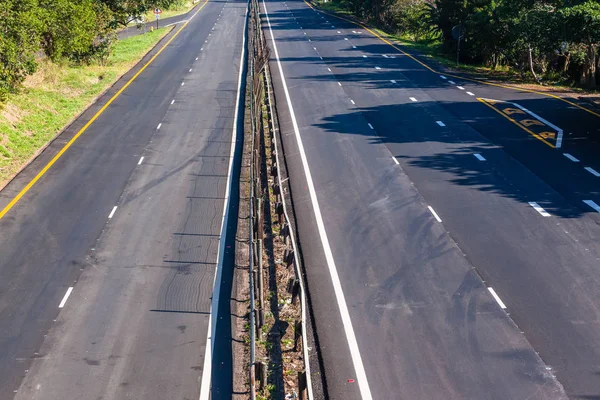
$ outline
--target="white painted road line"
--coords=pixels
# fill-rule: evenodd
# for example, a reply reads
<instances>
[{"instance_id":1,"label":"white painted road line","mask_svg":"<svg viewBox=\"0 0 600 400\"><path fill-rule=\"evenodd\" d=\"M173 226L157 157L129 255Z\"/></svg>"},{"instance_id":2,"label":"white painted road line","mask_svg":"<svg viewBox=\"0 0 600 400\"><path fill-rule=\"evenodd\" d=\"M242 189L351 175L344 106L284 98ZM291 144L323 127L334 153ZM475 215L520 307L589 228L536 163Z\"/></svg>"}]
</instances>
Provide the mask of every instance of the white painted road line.
<instances>
[{"instance_id":1,"label":"white painted road line","mask_svg":"<svg viewBox=\"0 0 600 400\"><path fill-rule=\"evenodd\" d=\"M410 97L410 100L413 102L417 102L418 100L416 98L412 97Z\"/></svg>"},{"instance_id":2,"label":"white painted road line","mask_svg":"<svg viewBox=\"0 0 600 400\"><path fill-rule=\"evenodd\" d=\"M263 6L270 34L282 84L292 123L304 172L306 177L307 184L319 235L321 240L325 256L327 267L329 271L345 335L356 375L356 380L358 384L362 400L372 400L372 396L367 377L350 316L348 306L343 291L330 244L328 240L326 231L309 165L307 159L291 99L285 76L278 52L276 40L273 33L268 11L265 0L263 0ZM310 392L310 385L308 385Z\"/></svg>"},{"instance_id":3,"label":"white painted road line","mask_svg":"<svg viewBox=\"0 0 600 400\"><path fill-rule=\"evenodd\" d=\"M159 123L156 129L159 130L160 130L160 129L162 125L162 123Z\"/></svg>"},{"instance_id":4,"label":"white painted road line","mask_svg":"<svg viewBox=\"0 0 600 400\"><path fill-rule=\"evenodd\" d=\"M363 58L369 58L365 55L362 55Z\"/></svg>"},{"instance_id":5,"label":"white painted road line","mask_svg":"<svg viewBox=\"0 0 600 400\"><path fill-rule=\"evenodd\" d=\"M600 173L593 169L594 168L589 167L585 167L584 169L593 175L597 177L600 177Z\"/></svg>"},{"instance_id":6,"label":"white painted road line","mask_svg":"<svg viewBox=\"0 0 600 400\"><path fill-rule=\"evenodd\" d=\"M344 38L344 40L348 41L348 38Z\"/></svg>"},{"instance_id":7,"label":"white painted road line","mask_svg":"<svg viewBox=\"0 0 600 400\"><path fill-rule=\"evenodd\" d=\"M595 211L600 212L600 207L598 204L591 200L583 200L584 203L594 209Z\"/></svg>"},{"instance_id":8,"label":"white painted road line","mask_svg":"<svg viewBox=\"0 0 600 400\"><path fill-rule=\"evenodd\" d=\"M428 206L428 208L437 221L441 223L442 221L438 214L435 211L431 206Z\"/></svg>"},{"instance_id":9,"label":"white painted road line","mask_svg":"<svg viewBox=\"0 0 600 400\"><path fill-rule=\"evenodd\" d=\"M373 130L375 128L371 125L373 124L368 123L369 128Z\"/></svg>"},{"instance_id":10,"label":"white painted road line","mask_svg":"<svg viewBox=\"0 0 600 400\"><path fill-rule=\"evenodd\" d=\"M441 121L436 121L437 124L441 127L445 127L446 125Z\"/></svg>"},{"instance_id":11,"label":"white painted road line","mask_svg":"<svg viewBox=\"0 0 600 400\"><path fill-rule=\"evenodd\" d=\"M66 293L62 299L59 305L59 308L63 308L67 301L73 289L73 287L69 287Z\"/></svg>"},{"instance_id":12,"label":"white painted road line","mask_svg":"<svg viewBox=\"0 0 600 400\"><path fill-rule=\"evenodd\" d=\"M195 59L197 62L198 58L198 57L196 57Z\"/></svg>"},{"instance_id":13,"label":"white painted road line","mask_svg":"<svg viewBox=\"0 0 600 400\"><path fill-rule=\"evenodd\" d=\"M529 202L529 205L535 209L538 213L545 217L549 217L551 216L547 211L546 213L545 209L540 206L539 205L537 202Z\"/></svg>"},{"instance_id":14,"label":"white painted road line","mask_svg":"<svg viewBox=\"0 0 600 400\"><path fill-rule=\"evenodd\" d=\"M174 98L171 103L171 105L173 105L175 101Z\"/></svg>"},{"instance_id":15,"label":"white painted road line","mask_svg":"<svg viewBox=\"0 0 600 400\"><path fill-rule=\"evenodd\" d=\"M329 67L327 68L329 72L332 72L330 68Z\"/></svg>"},{"instance_id":16,"label":"white painted road line","mask_svg":"<svg viewBox=\"0 0 600 400\"><path fill-rule=\"evenodd\" d=\"M341 34L341 32L339 31L336 32L339 34Z\"/></svg>"},{"instance_id":17,"label":"white painted road line","mask_svg":"<svg viewBox=\"0 0 600 400\"><path fill-rule=\"evenodd\" d=\"M568 153L564 153L563 155L570 160L574 162L579 162L580 160Z\"/></svg>"},{"instance_id":18,"label":"white painted road line","mask_svg":"<svg viewBox=\"0 0 600 400\"><path fill-rule=\"evenodd\" d=\"M450 81L449 79L448 83L452 85L455 85L455 82L454 81Z\"/></svg>"},{"instance_id":19,"label":"white painted road line","mask_svg":"<svg viewBox=\"0 0 600 400\"><path fill-rule=\"evenodd\" d=\"M396 157L393 157L393 159L395 163L395 164L399 165L399 163Z\"/></svg>"},{"instance_id":20,"label":"white painted road line","mask_svg":"<svg viewBox=\"0 0 600 400\"><path fill-rule=\"evenodd\" d=\"M397 83L396 80L391 80L391 83L396 84Z\"/></svg>"},{"instance_id":21,"label":"white painted road line","mask_svg":"<svg viewBox=\"0 0 600 400\"><path fill-rule=\"evenodd\" d=\"M181 86L184 86L184 82L183 83L182 81Z\"/></svg>"},{"instance_id":22,"label":"white painted road line","mask_svg":"<svg viewBox=\"0 0 600 400\"><path fill-rule=\"evenodd\" d=\"M350 100L353 105L355 105L354 99L353 101L352 99Z\"/></svg>"},{"instance_id":23,"label":"white painted road line","mask_svg":"<svg viewBox=\"0 0 600 400\"><path fill-rule=\"evenodd\" d=\"M461 90L465 90L465 88L461 86L457 86L457 88Z\"/></svg>"},{"instance_id":24,"label":"white painted road line","mask_svg":"<svg viewBox=\"0 0 600 400\"><path fill-rule=\"evenodd\" d=\"M440 79L441 78L445 80L447 80L447 77L446 77L442 75L440 75Z\"/></svg>"},{"instance_id":25,"label":"white painted road line","mask_svg":"<svg viewBox=\"0 0 600 400\"><path fill-rule=\"evenodd\" d=\"M313 47L314 50L317 51L316 47Z\"/></svg>"},{"instance_id":26,"label":"white painted road line","mask_svg":"<svg viewBox=\"0 0 600 400\"><path fill-rule=\"evenodd\" d=\"M343 85L339 82L337 82L340 87Z\"/></svg>"},{"instance_id":27,"label":"white painted road line","mask_svg":"<svg viewBox=\"0 0 600 400\"><path fill-rule=\"evenodd\" d=\"M477 153L475 153L474 156L480 161L486 161L486 160L481 154Z\"/></svg>"},{"instance_id":28,"label":"white painted road line","mask_svg":"<svg viewBox=\"0 0 600 400\"><path fill-rule=\"evenodd\" d=\"M376 71L377 70L378 70L382 69L378 66L375 66Z\"/></svg>"},{"instance_id":29,"label":"white painted road line","mask_svg":"<svg viewBox=\"0 0 600 400\"><path fill-rule=\"evenodd\" d=\"M506 309L506 307L505 305L492 287L488 287L489 292L490 292L496 301L502 309Z\"/></svg>"},{"instance_id":30,"label":"white painted road line","mask_svg":"<svg viewBox=\"0 0 600 400\"><path fill-rule=\"evenodd\" d=\"M471 96L475 96L474 93L467 91L466 93Z\"/></svg>"},{"instance_id":31,"label":"white painted road line","mask_svg":"<svg viewBox=\"0 0 600 400\"><path fill-rule=\"evenodd\" d=\"M112 219L118 207L116 206L114 206L111 212L108 217L108 219Z\"/></svg>"},{"instance_id":32,"label":"white painted road line","mask_svg":"<svg viewBox=\"0 0 600 400\"><path fill-rule=\"evenodd\" d=\"M191 69L190 67L189 72L192 72L192 68Z\"/></svg>"},{"instance_id":33,"label":"white painted road line","mask_svg":"<svg viewBox=\"0 0 600 400\"><path fill-rule=\"evenodd\" d=\"M142 156L139 161L137 165L141 165L144 159L144 156Z\"/></svg>"},{"instance_id":34,"label":"white painted road line","mask_svg":"<svg viewBox=\"0 0 600 400\"><path fill-rule=\"evenodd\" d=\"M354 45L351 47L354 49L358 48Z\"/></svg>"}]
</instances>

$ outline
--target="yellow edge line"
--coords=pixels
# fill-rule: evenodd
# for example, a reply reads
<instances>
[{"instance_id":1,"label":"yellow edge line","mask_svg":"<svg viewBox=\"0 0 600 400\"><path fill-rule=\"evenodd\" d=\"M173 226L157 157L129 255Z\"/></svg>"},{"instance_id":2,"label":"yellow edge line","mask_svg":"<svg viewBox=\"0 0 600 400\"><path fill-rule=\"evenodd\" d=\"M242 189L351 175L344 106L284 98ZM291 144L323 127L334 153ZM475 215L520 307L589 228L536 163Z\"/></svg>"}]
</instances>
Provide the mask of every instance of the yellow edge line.
<instances>
[{"instance_id":1,"label":"yellow edge line","mask_svg":"<svg viewBox=\"0 0 600 400\"><path fill-rule=\"evenodd\" d=\"M552 148L555 148L555 145L552 144L520 123L514 119L507 115L503 113L495 107L487 102L487 101L481 98L477 98L477 100L486 105L519 127L524 130L537 139L541 141Z\"/></svg>"},{"instance_id":2,"label":"yellow edge line","mask_svg":"<svg viewBox=\"0 0 600 400\"><path fill-rule=\"evenodd\" d=\"M587 112L597 117L600 117L600 113L597 113L587 108L556 95L523 88L520 88L508 85L499 84L452 74L437 71L400 48L380 35L361 23L347 18L330 13L313 6L306 1L308 0L303 0L310 8L326 15L346 21L363 28L376 37L392 47L404 55L410 58L432 72L437 74L441 74L458 79L461 79L482 84L518 91L526 92L540 95L556 99Z\"/></svg>"},{"instance_id":3,"label":"yellow edge line","mask_svg":"<svg viewBox=\"0 0 600 400\"><path fill-rule=\"evenodd\" d=\"M44 167L16 196L13 200L0 211L0 219L2 219L15 205L36 183L56 162L89 127L114 101L164 50L179 34L189 23L192 18L207 4L208 0L206 0L202 5L193 15L159 50L125 85L110 98L107 102L63 147Z\"/></svg>"}]
</instances>

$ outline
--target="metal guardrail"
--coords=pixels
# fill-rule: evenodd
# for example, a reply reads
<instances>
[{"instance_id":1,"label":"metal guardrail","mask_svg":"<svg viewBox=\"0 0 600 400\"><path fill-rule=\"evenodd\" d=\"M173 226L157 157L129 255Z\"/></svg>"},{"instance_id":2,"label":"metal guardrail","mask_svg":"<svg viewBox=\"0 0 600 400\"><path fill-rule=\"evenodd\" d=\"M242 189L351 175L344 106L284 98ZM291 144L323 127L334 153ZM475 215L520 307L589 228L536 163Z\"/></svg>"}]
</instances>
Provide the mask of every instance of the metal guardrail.
<instances>
[{"instance_id":1,"label":"metal guardrail","mask_svg":"<svg viewBox=\"0 0 600 400\"><path fill-rule=\"evenodd\" d=\"M284 263L287 269L293 267L294 277L288 289L291 293L293 303L300 299L301 319L295 326L295 347L302 345L304 369L298 376L299 395L301 399L313 399L310 371L308 339L307 332L307 301L297 244L288 211L290 207L284 194L284 183L281 167L283 161L278 151L279 129L268 62L269 52L262 28L259 4L257 0L251 0L248 38L250 97L250 111L252 135L252 153L250 169L250 244L249 248L250 318L250 398L254 400L256 396L256 383L257 377L263 388L266 383L261 381L267 376L264 363L257 363L255 354L256 336L260 334L260 329L264 323L264 297L262 260L263 228L264 220L262 202L263 195L260 170L262 161L259 134L264 133L263 116L263 105L266 106L269 133L272 145L272 159L273 193L276 197L276 210L278 217L276 222L280 227L280 236L285 243ZM257 308L257 296L260 307ZM257 366L260 370L257 375Z\"/></svg>"}]
</instances>

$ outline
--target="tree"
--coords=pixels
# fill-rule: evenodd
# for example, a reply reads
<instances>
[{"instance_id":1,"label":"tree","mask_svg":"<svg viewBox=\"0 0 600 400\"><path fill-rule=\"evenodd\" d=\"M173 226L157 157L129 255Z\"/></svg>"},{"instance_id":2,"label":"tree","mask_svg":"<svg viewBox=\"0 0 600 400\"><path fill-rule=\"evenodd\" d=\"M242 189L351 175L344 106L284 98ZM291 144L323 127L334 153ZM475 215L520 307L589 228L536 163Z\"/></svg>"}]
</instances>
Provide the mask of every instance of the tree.
<instances>
[{"instance_id":1,"label":"tree","mask_svg":"<svg viewBox=\"0 0 600 400\"><path fill-rule=\"evenodd\" d=\"M600 5L595 1L589 0L574 6L562 8L560 14L565 33L565 39L570 42L582 44L585 48L584 63L580 81L581 84L590 88L596 88L596 62L598 45L600 42Z\"/></svg>"},{"instance_id":2,"label":"tree","mask_svg":"<svg viewBox=\"0 0 600 400\"><path fill-rule=\"evenodd\" d=\"M10 91L15 89L17 85L21 83L27 75L32 73L36 70L35 54L39 49L39 42L42 25L40 18L37 0L1 0L0 5L0 99L4 98Z\"/></svg>"}]
</instances>

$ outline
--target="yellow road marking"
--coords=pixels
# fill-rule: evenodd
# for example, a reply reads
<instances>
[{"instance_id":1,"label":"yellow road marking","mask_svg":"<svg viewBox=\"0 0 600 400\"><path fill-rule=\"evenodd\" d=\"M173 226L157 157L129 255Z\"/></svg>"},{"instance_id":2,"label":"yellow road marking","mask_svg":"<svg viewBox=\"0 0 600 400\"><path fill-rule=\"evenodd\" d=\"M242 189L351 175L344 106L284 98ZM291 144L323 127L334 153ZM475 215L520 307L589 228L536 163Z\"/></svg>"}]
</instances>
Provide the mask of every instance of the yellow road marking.
<instances>
[{"instance_id":1,"label":"yellow road marking","mask_svg":"<svg viewBox=\"0 0 600 400\"><path fill-rule=\"evenodd\" d=\"M548 93L496 83L466 77L437 71L400 48L380 35L361 23L341 16L336 15L312 6L307 0L303 0L310 8L319 12L351 23L361 27L369 32L376 37L392 47L404 55L410 58L427 69L434 73L468 81L513 90L536 94L556 99L587 112L599 118L600 114L578 104L556 95Z\"/></svg>"},{"instance_id":2,"label":"yellow road marking","mask_svg":"<svg viewBox=\"0 0 600 400\"><path fill-rule=\"evenodd\" d=\"M63 147L44 167L16 196L13 200L0 211L0 219L2 219L15 205L36 183L61 157L72 145L89 127L114 101L164 50L179 34L189 23L192 18L207 4L208 0L206 0L193 15L158 51L125 85L110 98L107 102Z\"/></svg>"},{"instance_id":3,"label":"yellow road marking","mask_svg":"<svg viewBox=\"0 0 600 400\"><path fill-rule=\"evenodd\" d=\"M531 135L537 139L541 141L552 148L556 146L544 139L546 138L551 138L555 137L555 134L550 132L545 132L541 134L537 134L529 129L524 125L512 118L508 115L494 107L491 103L481 98L477 98L477 100L486 105L496 112L504 117L517 126L524 130Z\"/></svg>"}]
</instances>

